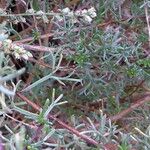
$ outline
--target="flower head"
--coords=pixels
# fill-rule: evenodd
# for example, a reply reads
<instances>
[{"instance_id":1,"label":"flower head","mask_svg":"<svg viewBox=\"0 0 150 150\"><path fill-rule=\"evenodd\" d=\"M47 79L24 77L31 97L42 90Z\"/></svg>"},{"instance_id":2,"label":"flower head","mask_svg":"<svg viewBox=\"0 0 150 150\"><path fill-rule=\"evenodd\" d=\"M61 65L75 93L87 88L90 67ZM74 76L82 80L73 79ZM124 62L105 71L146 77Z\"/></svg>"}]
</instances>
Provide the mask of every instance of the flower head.
<instances>
[{"instance_id":1,"label":"flower head","mask_svg":"<svg viewBox=\"0 0 150 150\"><path fill-rule=\"evenodd\" d=\"M97 16L96 11L94 7L90 7L92 8L88 9L88 13L91 18L95 18Z\"/></svg>"},{"instance_id":2,"label":"flower head","mask_svg":"<svg viewBox=\"0 0 150 150\"><path fill-rule=\"evenodd\" d=\"M11 53L18 59L22 58L21 57L27 60L28 60L29 57L33 57L31 53L25 50L24 48L13 43L12 42L10 39L7 39L3 41L2 44L3 47L5 52L7 53Z\"/></svg>"}]
</instances>

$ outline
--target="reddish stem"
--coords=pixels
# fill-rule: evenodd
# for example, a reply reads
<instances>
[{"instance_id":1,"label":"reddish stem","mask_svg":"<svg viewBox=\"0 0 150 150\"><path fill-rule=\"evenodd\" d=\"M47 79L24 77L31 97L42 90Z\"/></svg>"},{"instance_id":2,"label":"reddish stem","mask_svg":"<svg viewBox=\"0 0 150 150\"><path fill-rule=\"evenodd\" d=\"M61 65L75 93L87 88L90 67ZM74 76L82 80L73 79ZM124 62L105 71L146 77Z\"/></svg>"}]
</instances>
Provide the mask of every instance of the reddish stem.
<instances>
[{"instance_id":1,"label":"reddish stem","mask_svg":"<svg viewBox=\"0 0 150 150\"><path fill-rule=\"evenodd\" d=\"M72 127L69 126L57 118L50 114L49 115L48 117L50 117L48 118L54 120L64 128L68 130L72 133L76 135L85 141L90 144L96 145L97 147L98 143L99 142L97 142L91 138L85 135L81 134L80 133L80 132ZM36 110L39 111L40 111L41 107L31 101L26 97L19 92L17 92L16 95L20 98L25 101Z\"/></svg>"},{"instance_id":2,"label":"reddish stem","mask_svg":"<svg viewBox=\"0 0 150 150\"><path fill-rule=\"evenodd\" d=\"M148 93L138 99L136 102L136 103L133 104L128 108L119 113L114 116L109 117L108 119L112 120L110 121L115 121L119 120L125 116L138 107L142 105L147 102L150 102L150 93Z\"/></svg>"}]
</instances>

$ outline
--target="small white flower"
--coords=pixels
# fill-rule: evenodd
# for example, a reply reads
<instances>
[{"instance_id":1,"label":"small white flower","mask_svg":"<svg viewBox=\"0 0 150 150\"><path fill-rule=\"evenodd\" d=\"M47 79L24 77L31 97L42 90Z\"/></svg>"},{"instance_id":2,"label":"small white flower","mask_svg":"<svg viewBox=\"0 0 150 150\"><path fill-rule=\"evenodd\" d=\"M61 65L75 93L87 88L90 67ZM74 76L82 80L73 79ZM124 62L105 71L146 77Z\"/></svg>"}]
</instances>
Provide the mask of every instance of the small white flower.
<instances>
[{"instance_id":1,"label":"small white flower","mask_svg":"<svg viewBox=\"0 0 150 150\"><path fill-rule=\"evenodd\" d=\"M69 14L70 10L67 6L66 8L62 9L62 13L65 14Z\"/></svg>"},{"instance_id":2,"label":"small white flower","mask_svg":"<svg viewBox=\"0 0 150 150\"><path fill-rule=\"evenodd\" d=\"M44 23L48 23L49 20L48 19L44 12L40 10L41 11L37 11L36 14L40 15L35 17L38 19L41 19L41 16L42 18L44 22Z\"/></svg>"},{"instance_id":3,"label":"small white flower","mask_svg":"<svg viewBox=\"0 0 150 150\"><path fill-rule=\"evenodd\" d=\"M20 47L19 51L20 49L20 53L27 53L27 51L22 47Z\"/></svg>"},{"instance_id":4,"label":"small white flower","mask_svg":"<svg viewBox=\"0 0 150 150\"><path fill-rule=\"evenodd\" d=\"M5 39L7 40L4 40L2 44L5 52L10 52L12 44L12 41L9 39Z\"/></svg>"},{"instance_id":5,"label":"small white flower","mask_svg":"<svg viewBox=\"0 0 150 150\"><path fill-rule=\"evenodd\" d=\"M81 12L81 15L87 15L87 12L89 12L85 9L84 8Z\"/></svg>"},{"instance_id":6,"label":"small white flower","mask_svg":"<svg viewBox=\"0 0 150 150\"><path fill-rule=\"evenodd\" d=\"M24 48L13 43L12 42L10 39L7 39L3 41L2 44L3 47L5 52L11 53L10 52L18 59L20 59L22 57L27 60L29 57L33 57L33 55L29 52L24 49Z\"/></svg>"},{"instance_id":7,"label":"small white flower","mask_svg":"<svg viewBox=\"0 0 150 150\"><path fill-rule=\"evenodd\" d=\"M96 12L93 12L89 13L89 14L91 18L95 18L97 16Z\"/></svg>"},{"instance_id":8,"label":"small white flower","mask_svg":"<svg viewBox=\"0 0 150 150\"><path fill-rule=\"evenodd\" d=\"M22 54L24 55L20 56L26 60L28 60L28 58L29 58L27 54Z\"/></svg>"},{"instance_id":9,"label":"small white flower","mask_svg":"<svg viewBox=\"0 0 150 150\"><path fill-rule=\"evenodd\" d=\"M16 59L20 59L20 54L19 54L15 52L16 53L13 53Z\"/></svg>"},{"instance_id":10,"label":"small white flower","mask_svg":"<svg viewBox=\"0 0 150 150\"><path fill-rule=\"evenodd\" d=\"M13 50L17 52L18 53L24 53L24 50L20 47L14 44L13 44L11 48Z\"/></svg>"},{"instance_id":11,"label":"small white flower","mask_svg":"<svg viewBox=\"0 0 150 150\"><path fill-rule=\"evenodd\" d=\"M90 7L92 8L88 9L88 12L96 12L96 9L94 7Z\"/></svg>"},{"instance_id":12,"label":"small white flower","mask_svg":"<svg viewBox=\"0 0 150 150\"><path fill-rule=\"evenodd\" d=\"M29 9L25 12L31 14L35 13L35 10L33 9Z\"/></svg>"},{"instance_id":13,"label":"small white flower","mask_svg":"<svg viewBox=\"0 0 150 150\"><path fill-rule=\"evenodd\" d=\"M95 18L97 16L96 11L94 7L90 7L92 8L88 9L88 14L89 14L91 18Z\"/></svg>"},{"instance_id":14,"label":"small white flower","mask_svg":"<svg viewBox=\"0 0 150 150\"><path fill-rule=\"evenodd\" d=\"M14 45L13 48L14 52L14 56L18 59L22 58L21 57L27 60L28 60L29 57L33 57L33 55L29 52L27 51L23 48L16 45Z\"/></svg>"},{"instance_id":15,"label":"small white flower","mask_svg":"<svg viewBox=\"0 0 150 150\"><path fill-rule=\"evenodd\" d=\"M74 15L73 11L71 11L67 14L69 17L73 17Z\"/></svg>"},{"instance_id":16,"label":"small white flower","mask_svg":"<svg viewBox=\"0 0 150 150\"><path fill-rule=\"evenodd\" d=\"M3 41L4 42L2 43L7 45L8 43L8 45L12 43L12 40L8 39L7 39Z\"/></svg>"},{"instance_id":17,"label":"small white flower","mask_svg":"<svg viewBox=\"0 0 150 150\"><path fill-rule=\"evenodd\" d=\"M81 16L82 14L81 10L77 10L76 12L75 10L75 15L77 16Z\"/></svg>"},{"instance_id":18,"label":"small white flower","mask_svg":"<svg viewBox=\"0 0 150 150\"><path fill-rule=\"evenodd\" d=\"M44 12L40 10L41 11L37 11L36 14L41 15L45 14L44 13Z\"/></svg>"},{"instance_id":19,"label":"small white flower","mask_svg":"<svg viewBox=\"0 0 150 150\"><path fill-rule=\"evenodd\" d=\"M67 16L71 18L68 19L72 19L73 23L79 22L78 21L76 17L75 19L76 15L78 18L78 16L83 18L84 20L85 21L89 23L91 23L93 18L95 18L97 16L96 11L94 7L91 7L91 8L87 10L88 9L78 10L74 12L72 11L67 7L61 10L59 10L62 14ZM63 21L63 17L61 15L57 15L55 16L58 21Z\"/></svg>"},{"instance_id":20,"label":"small white flower","mask_svg":"<svg viewBox=\"0 0 150 150\"><path fill-rule=\"evenodd\" d=\"M16 58L16 59L20 59L21 57L25 59L26 60L28 60L29 57L33 57L33 55L29 52L25 51L25 53L18 53L18 51L16 51L13 53Z\"/></svg>"},{"instance_id":21,"label":"small white flower","mask_svg":"<svg viewBox=\"0 0 150 150\"><path fill-rule=\"evenodd\" d=\"M59 22L63 21L63 17L62 17L59 15L55 15L55 17Z\"/></svg>"},{"instance_id":22,"label":"small white flower","mask_svg":"<svg viewBox=\"0 0 150 150\"><path fill-rule=\"evenodd\" d=\"M84 15L83 18L86 22L91 23L92 22L92 18L90 16L86 15Z\"/></svg>"},{"instance_id":23,"label":"small white flower","mask_svg":"<svg viewBox=\"0 0 150 150\"><path fill-rule=\"evenodd\" d=\"M93 18L95 18L97 16L96 12L94 12L89 15Z\"/></svg>"},{"instance_id":24,"label":"small white flower","mask_svg":"<svg viewBox=\"0 0 150 150\"><path fill-rule=\"evenodd\" d=\"M27 52L28 57L33 57L33 55L29 52Z\"/></svg>"}]
</instances>

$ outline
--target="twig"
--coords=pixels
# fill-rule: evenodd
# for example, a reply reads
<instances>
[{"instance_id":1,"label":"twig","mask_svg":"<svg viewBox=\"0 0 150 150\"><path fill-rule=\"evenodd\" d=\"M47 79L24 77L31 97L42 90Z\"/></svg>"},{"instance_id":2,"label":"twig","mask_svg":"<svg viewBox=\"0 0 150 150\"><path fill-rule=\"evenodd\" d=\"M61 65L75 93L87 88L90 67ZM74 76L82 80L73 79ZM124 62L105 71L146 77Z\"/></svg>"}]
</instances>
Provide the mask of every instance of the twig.
<instances>
[{"instance_id":1,"label":"twig","mask_svg":"<svg viewBox=\"0 0 150 150\"><path fill-rule=\"evenodd\" d=\"M74 32L78 32L82 29L83 30L87 30L91 27L89 26L82 28L75 28L71 30L65 31L58 32L45 34L43 35L41 35L37 38L44 39L50 37L63 35L67 33L69 31L70 33ZM29 42L34 40L34 37L30 37L28 38L16 41L14 42L17 43L24 43Z\"/></svg>"},{"instance_id":2,"label":"twig","mask_svg":"<svg viewBox=\"0 0 150 150\"><path fill-rule=\"evenodd\" d=\"M29 16L34 16L32 15L36 16L40 16L44 15L51 16L60 15L60 13L46 13L42 14L34 13L22 13L18 14L0 14L0 17L17 17L24 16L22 17Z\"/></svg>"},{"instance_id":3,"label":"twig","mask_svg":"<svg viewBox=\"0 0 150 150\"><path fill-rule=\"evenodd\" d=\"M16 45L21 46L25 49L28 50L32 51L45 52L51 52L49 51L54 52L56 51L56 48L51 48L43 46L34 45L30 45L26 44L16 43L14 42Z\"/></svg>"},{"instance_id":4,"label":"twig","mask_svg":"<svg viewBox=\"0 0 150 150\"><path fill-rule=\"evenodd\" d=\"M142 105L147 102L150 102L150 93L148 93L146 94L137 100L137 102L133 104L128 108L127 109L122 111L122 112L119 113L114 116L109 117L108 119L110 119L112 121L118 121L119 120L131 112L138 107Z\"/></svg>"},{"instance_id":5,"label":"twig","mask_svg":"<svg viewBox=\"0 0 150 150\"><path fill-rule=\"evenodd\" d=\"M69 126L57 118L50 114L49 113L48 118L54 120L64 128L68 130L72 133L76 135L85 141L90 144L92 144L97 146L98 144L99 143L89 137L85 135L81 134L80 133L79 131ZM21 94L22 93L17 92L16 95L20 98L25 101L36 110L39 111L41 110L41 107L29 100L28 98Z\"/></svg>"}]
</instances>

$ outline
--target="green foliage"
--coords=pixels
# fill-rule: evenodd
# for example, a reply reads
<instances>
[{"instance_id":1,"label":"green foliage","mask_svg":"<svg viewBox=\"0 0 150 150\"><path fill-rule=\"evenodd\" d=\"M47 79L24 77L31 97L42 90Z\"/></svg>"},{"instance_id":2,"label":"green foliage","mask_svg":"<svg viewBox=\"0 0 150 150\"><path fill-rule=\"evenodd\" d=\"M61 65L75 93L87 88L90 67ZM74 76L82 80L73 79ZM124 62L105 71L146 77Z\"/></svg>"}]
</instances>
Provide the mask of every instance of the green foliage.
<instances>
[{"instance_id":1,"label":"green foliage","mask_svg":"<svg viewBox=\"0 0 150 150\"><path fill-rule=\"evenodd\" d=\"M35 11L39 11L40 9L40 4L36 1L38 0L31 0L32 6L32 7Z\"/></svg>"},{"instance_id":2,"label":"green foliage","mask_svg":"<svg viewBox=\"0 0 150 150\"><path fill-rule=\"evenodd\" d=\"M83 53L78 53L80 54L75 55L74 59L75 63L77 63L79 66L83 66L88 60L87 55Z\"/></svg>"},{"instance_id":3,"label":"green foliage","mask_svg":"<svg viewBox=\"0 0 150 150\"><path fill-rule=\"evenodd\" d=\"M127 75L131 78L136 77L138 73L138 69L137 66L134 66L130 67L127 71Z\"/></svg>"},{"instance_id":4,"label":"green foliage","mask_svg":"<svg viewBox=\"0 0 150 150\"><path fill-rule=\"evenodd\" d=\"M119 146L119 150L129 150L128 145L126 144L122 144Z\"/></svg>"},{"instance_id":5,"label":"green foliage","mask_svg":"<svg viewBox=\"0 0 150 150\"><path fill-rule=\"evenodd\" d=\"M32 30L32 35L34 39L34 40L38 40L40 36L40 32L36 31L37 30Z\"/></svg>"},{"instance_id":6,"label":"green foliage","mask_svg":"<svg viewBox=\"0 0 150 150\"><path fill-rule=\"evenodd\" d=\"M148 58L144 58L146 59L139 59L137 63L140 65L143 65L144 68L150 67L150 59Z\"/></svg>"},{"instance_id":7,"label":"green foliage","mask_svg":"<svg viewBox=\"0 0 150 150\"><path fill-rule=\"evenodd\" d=\"M121 99L125 96L130 100L134 94L135 86L142 82L149 82L150 72L150 59L143 45L148 41L148 35L142 31L146 24L137 15L144 15L144 9L140 7L145 2L133 0L132 7L133 19L122 21L120 12L121 6L118 0L111 1L101 0L96 4L97 12L97 17L95 21L93 18L91 24L86 22L82 17L90 17L85 15L77 16L73 15L74 11L82 9L82 5L86 0L74 8L70 8L70 11L61 15L61 8L65 6L58 6L56 1L49 2L48 0L43 4L43 1L30 0L25 2L20 1L21 5L26 2L25 12L20 14L13 15L16 1L11 1L11 5L7 2L10 13L3 11L0 15L7 18L4 22L0 23L0 117L1 121L4 125L0 125L8 132L7 136L0 132L0 144L8 145L8 149L19 150L27 149L30 150L36 150L49 147L53 149L89 149L93 150L99 149L109 142L113 142L119 145L119 150L127 150L132 148L132 141L138 141L139 147L146 150L150 149L150 141L149 137L150 129L147 125L148 120L144 123L135 125L146 128L146 132L136 129L141 136L130 133L126 134L119 131L117 125L113 124L103 113L103 111L109 115L116 115L131 104L122 104ZM40 45L43 52L39 52L34 49L33 54L34 58L25 60L17 55L16 59L20 59L25 62L27 69L23 68L17 71L10 56L14 53L8 52L9 48L15 48L11 44L16 42L8 39L16 35L21 39L27 37L19 33L21 29L27 29L22 27L35 23L36 30L29 26L32 32L27 36L34 39L27 44L33 44L32 46ZM96 109L103 109L98 112L89 112L83 107L85 110L78 111L71 107L63 108L62 104L68 103L72 105L78 103L84 105L96 102L100 99L103 104ZM16 97L16 92L26 95L31 102L40 104L41 108L39 112L33 111L32 107L26 104L27 99ZM81 135L87 135L94 140L99 142L98 148L86 143L85 139L80 138ZM26 70L31 74L32 81L19 82L20 77ZM51 25L48 32L52 32L53 36L40 39L42 34L47 30L48 24ZM49 119L51 114L62 117L62 123L53 119ZM149 118L149 114L148 110L143 109L144 119ZM79 133L67 131L66 127L72 127L76 129ZM14 126L16 121L16 128L9 128L11 118ZM41 19L44 23L43 26L37 21ZM102 28L98 28L96 24L102 24ZM27 13L29 7L33 12ZM139 91L142 92L144 91L141 86ZM49 8L59 10L50 11ZM4 123L8 119L9 125ZM2 44L7 39L6 45ZM112 22L108 22L109 16ZM51 51L44 52L44 49ZM134 111L137 115L138 110ZM21 118L17 119L18 114ZM38 14L40 10L44 11ZM22 47L27 45L26 42ZM35 19L31 20L32 16ZM65 3L70 2L66 0ZM19 26L14 23L17 22ZM43 42L45 45L42 47ZM8 42L11 42L10 46ZM46 45L50 46L44 47Z\"/></svg>"}]
</instances>

